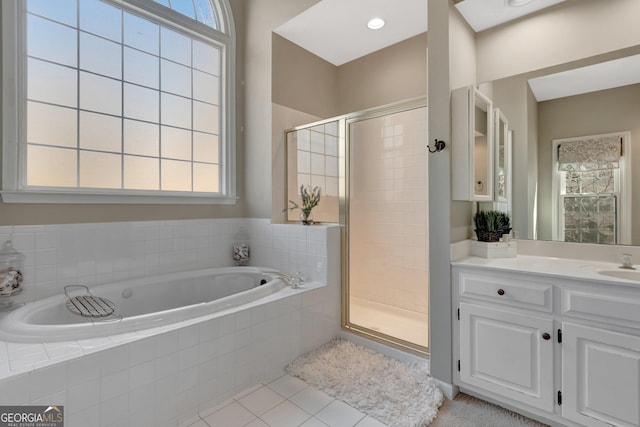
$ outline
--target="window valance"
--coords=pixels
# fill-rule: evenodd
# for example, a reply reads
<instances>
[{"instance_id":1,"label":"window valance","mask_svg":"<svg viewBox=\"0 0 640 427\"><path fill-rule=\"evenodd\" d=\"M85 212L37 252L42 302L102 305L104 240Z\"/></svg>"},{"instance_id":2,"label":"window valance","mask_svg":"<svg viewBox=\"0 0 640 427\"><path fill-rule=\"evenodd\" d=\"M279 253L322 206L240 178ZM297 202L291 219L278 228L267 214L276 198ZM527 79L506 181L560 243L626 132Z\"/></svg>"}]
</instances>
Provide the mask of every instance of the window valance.
<instances>
[{"instance_id":1,"label":"window valance","mask_svg":"<svg viewBox=\"0 0 640 427\"><path fill-rule=\"evenodd\" d=\"M566 141L558 146L558 170L565 171L583 171L609 169L617 169L620 167L621 143L619 136L609 136L611 137L592 138L574 141Z\"/></svg>"},{"instance_id":2,"label":"window valance","mask_svg":"<svg viewBox=\"0 0 640 427\"><path fill-rule=\"evenodd\" d=\"M558 163L560 171L584 171L610 169L618 169L619 167L621 152L621 141L619 136L610 136L612 137L591 138L582 140L568 141L563 142L558 147Z\"/></svg>"}]
</instances>

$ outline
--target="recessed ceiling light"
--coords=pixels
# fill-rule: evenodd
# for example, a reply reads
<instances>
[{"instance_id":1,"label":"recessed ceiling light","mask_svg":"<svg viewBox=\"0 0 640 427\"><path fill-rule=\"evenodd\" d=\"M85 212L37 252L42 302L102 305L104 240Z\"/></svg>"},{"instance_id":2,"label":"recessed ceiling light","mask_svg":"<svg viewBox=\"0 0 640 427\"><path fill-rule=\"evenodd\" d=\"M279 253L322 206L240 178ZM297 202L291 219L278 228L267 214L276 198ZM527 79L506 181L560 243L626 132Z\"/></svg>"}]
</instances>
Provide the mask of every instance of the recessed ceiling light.
<instances>
[{"instance_id":1,"label":"recessed ceiling light","mask_svg":"<svg viewBox=\"0 0 640 427\"><path fill-rule=\"evenodd\" d=\"M516 7L523 6L532 2L534 0L507 0L505 1L508 6Z\"/></svg>"},{"instance_id":2,"label":"recessed ceiling light","mask_svg":"<svg viewBox=\"0 0 640 427\"><path fill-rule=\"evenodd\" d=\"M376 30L381 28L385 25L385 21L381 18L374 18L370 20L369 21L367 25L369 29Z\"/></svg>"}]
</instances>

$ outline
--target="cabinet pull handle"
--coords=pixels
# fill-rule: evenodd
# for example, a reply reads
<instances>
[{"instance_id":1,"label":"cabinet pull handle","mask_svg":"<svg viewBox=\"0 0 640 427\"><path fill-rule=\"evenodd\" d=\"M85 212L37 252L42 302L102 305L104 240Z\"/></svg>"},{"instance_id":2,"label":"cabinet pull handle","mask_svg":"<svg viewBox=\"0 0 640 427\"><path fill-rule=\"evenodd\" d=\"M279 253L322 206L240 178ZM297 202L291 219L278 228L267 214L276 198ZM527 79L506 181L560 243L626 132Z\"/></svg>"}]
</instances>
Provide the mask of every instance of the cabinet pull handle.
<instances>
[{"instance_id":1,"label":"cabinet pull handle","mask_svg":"<svg viewBox=\"0 0 640 427\"><path fill-rule=\"evenodd\" d=\"M542 338L545 340L549 340L551 337L552 336L548 333L546 332L542 334Z\"/></svg>"},{"instance_id":2,"label":"cabinet pull handle","mask_svg":"<svg viewBox=\"0 0 640 427\"><path fill-rule=\"evenodd\" d=\"M505 294L505 291L502 289L498 289L497 293L499 294L497 295L501 295L501 296Z\"/></svg>"}]
</instances>

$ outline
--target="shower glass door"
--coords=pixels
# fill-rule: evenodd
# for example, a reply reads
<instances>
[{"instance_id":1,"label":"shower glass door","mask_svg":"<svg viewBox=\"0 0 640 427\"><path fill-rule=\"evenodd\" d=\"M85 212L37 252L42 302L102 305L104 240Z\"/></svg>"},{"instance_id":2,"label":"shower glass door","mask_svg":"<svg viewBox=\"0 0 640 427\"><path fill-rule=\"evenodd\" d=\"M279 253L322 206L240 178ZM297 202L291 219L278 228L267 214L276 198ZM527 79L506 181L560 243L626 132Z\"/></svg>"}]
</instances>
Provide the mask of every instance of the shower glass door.
<instances>
[{"instance_id":1,"label":"shower glass door","mask_svg":"<svg viewBox=\"0 0 640 427\"><path fill-rule=\"evenodd\" d=\"M387 114L347 120L347 196L345 202L346 235L345 239L346 259L343 277L346 283L344 319L344 327L353 331L423 353L428 353L428 333L427 162L426 150L427 138L427 108L411 106Z\"/></svg>"}]
</instances>

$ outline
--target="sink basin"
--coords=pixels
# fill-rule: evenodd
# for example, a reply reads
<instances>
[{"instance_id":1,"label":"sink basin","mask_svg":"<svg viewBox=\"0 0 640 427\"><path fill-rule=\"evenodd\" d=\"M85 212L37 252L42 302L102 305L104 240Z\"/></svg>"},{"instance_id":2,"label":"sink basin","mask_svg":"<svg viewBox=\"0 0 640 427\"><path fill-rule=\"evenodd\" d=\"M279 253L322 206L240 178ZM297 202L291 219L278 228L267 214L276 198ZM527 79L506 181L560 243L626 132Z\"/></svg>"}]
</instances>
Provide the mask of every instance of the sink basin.
<instances>
[{"instance_id":1,"label":"sink basin","mask_svg":"<svg viewBox=\"0 0 640 427\"><path fill-rule=\"evenodd\" d=\"M597 274L603 275L616 278L636 281L640 282L640 270L620 269L612 270L606 269L608 270L597 270Z\"/></svg>"}]
</instances>

